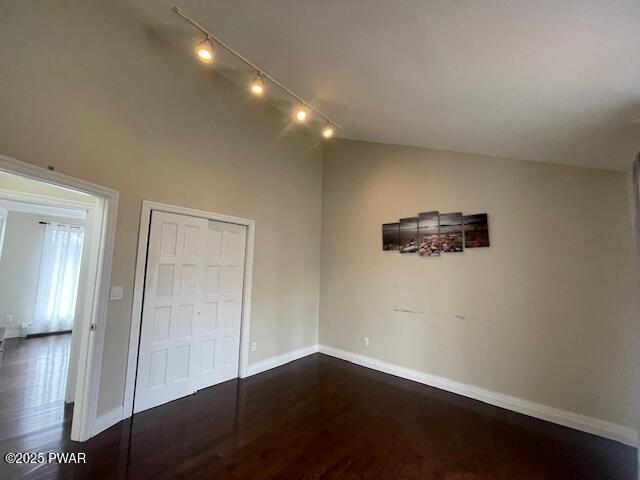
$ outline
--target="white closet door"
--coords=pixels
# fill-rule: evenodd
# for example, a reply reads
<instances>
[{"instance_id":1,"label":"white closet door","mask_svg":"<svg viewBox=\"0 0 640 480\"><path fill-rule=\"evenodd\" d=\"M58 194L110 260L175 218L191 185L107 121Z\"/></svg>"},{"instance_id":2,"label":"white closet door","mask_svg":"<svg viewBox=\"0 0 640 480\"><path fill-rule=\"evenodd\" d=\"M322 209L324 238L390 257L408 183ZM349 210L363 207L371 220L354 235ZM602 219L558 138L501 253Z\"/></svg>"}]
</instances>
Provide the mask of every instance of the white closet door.
<instances>
[{"instance_id":1,"label":"white closet door","mask_svg":"<svg viewBox=\"0 0 640 480\"><path fill-rule=\"evenodd\" d=\"M134 412L145 410L195 392L198 384L198 318L202 302L202 284L208 227L208 220L189 216L153 211L152 215L148 251L135 398Z\"/></svg>"},{"instance_id":2,"label":"white closet door","mask_svg":"<svg viewBox=\"0 0 640 480\"><path fill-rule=\"evenodd\" d=\"M206 246L205 273L203 281L204 304L201 321L202 333L199 350L201 354L198 389L204 388L237 377L239 366L240 333L243 291L246 226L209 220L208 224Z\"/></svg>"},{"instance_id":3,"label":"white closet door","mask_svg":"<svg viewBox=\"0 0 640 480\"><path fill-rule=\"evenodd\" d=\"M246 227L189 216L153 211L149 238L138 364L134 404L134 412L139 412L193 393L197 390L238 377Z\"/></svg>"}]
</instances>

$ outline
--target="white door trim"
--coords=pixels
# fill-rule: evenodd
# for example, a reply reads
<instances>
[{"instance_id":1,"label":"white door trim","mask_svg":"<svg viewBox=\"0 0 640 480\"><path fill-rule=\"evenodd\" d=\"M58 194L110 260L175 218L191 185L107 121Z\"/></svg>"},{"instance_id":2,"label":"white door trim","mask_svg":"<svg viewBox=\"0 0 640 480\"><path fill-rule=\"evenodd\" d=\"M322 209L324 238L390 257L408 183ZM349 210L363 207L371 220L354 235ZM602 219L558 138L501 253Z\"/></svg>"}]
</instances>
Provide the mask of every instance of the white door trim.
<instances>
[{"instance_id":1,"label":"white door trim","mask_svg":"<svg viewBox=\"0 0 640 480\"><path fill-rule=\"evenodd\" d=\"M28 205L33 204L74 210L85 211L90 208L95 208L94 204L88 202L86 203L70 199L54 198L50 196L41 194L29 193L0 188L0 197L7 200L14 202L24 203Z\"/></svg>"},{"instance_id":2,"label":"white door trim","mask_svg":"<svg viewBox=\"0 0 640 480\"><path fill-rule=\"evenodd\" d=\"M79 356L74 409L71 432L71 439L75 441L85 441L94 435L97 411L98 393L102 363L112 261L115 235L118 200L118 192L108 188L65 175L49 169L16 160L0 153L0 170L93 195L99 199L94 209L86 208L94 213L92 222L87 221L86 229L91 229L91 238L88 247L91 256L87 271L87 281L83 303L84 315L81 315L80 327L82 333Z\"/></svg>"},{"instance_id":3,"label":"white door trim","mask_svg":"<svg viewBox=\"0 0 640 480\"><path fill-rule=\"evenodd\" d=\"M255 228L255 220L248 219L183 207L143 200L141 215L137 254L132 313L126 377L124 399L123 419L130 417L133 411L135 384L141 327L145 272L151 214L153 210L204 218L217 221L247 226L245 262L240 339L240 349L239 378L246 378L249 374L250 327L251 311L251 297Z\"/></svg>"}]
</instances>

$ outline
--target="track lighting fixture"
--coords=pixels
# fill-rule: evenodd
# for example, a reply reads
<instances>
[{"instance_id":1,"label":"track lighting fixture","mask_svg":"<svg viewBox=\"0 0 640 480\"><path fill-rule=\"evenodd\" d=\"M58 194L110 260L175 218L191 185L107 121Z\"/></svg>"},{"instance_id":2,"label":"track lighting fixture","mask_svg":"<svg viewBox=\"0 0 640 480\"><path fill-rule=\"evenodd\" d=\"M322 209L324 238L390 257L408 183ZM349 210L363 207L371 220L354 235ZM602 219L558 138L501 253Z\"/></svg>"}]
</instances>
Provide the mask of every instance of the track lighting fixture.
<instances>
[{"instance_id":1,"label":"track lighting fixture","mask_svg":"<svg viewBox=\"0 0 640 480\"><path fill-rule=\"evenodd\" d=\"M322 135L325 139L329 139L332 138L334 133L334 129L332 125L331 124L327 124L322 130Z\"/></svg>"},{"instance_id":2,"label":"track lighting fixture","mask_svg":"<svg viewBox=\"0 0 640 480\"><path fill-rule=\"evenodd\" d=\"M257 96L263 96L265 89L264 81L260 72L258 72L254 78L251 83L250 88L251 93Z\"/></svg>"},{"instance_id":3,"label":"track lighting fixture","mask_svg":"<svg viewBox=\"0 0 640 480\"><path fill-rule=\"evenodd\" d=\"M256 73L248 88L253 95L260 97L265 94L265 78L269 80L270 85L274 85L292 98L298 106L294 110L293 115L296 122L302 124L307 122L312 112L320 119L327 122L320 132L325 139L333 138L336 129L342 129L342 127L288 88L251 61L235 50L229 45L213 34L184 11L178 6L173 6L172 11L204 35L204 39L196 45L195 52L198 59L205 64L211 64L214 60L214 40L215 45L222 48L253 69Z\"/></svg>"},{"instance_id":4,"label":"track lighting fixture","mask_svg":"<svg viewBox=\"0 0 640 480\"><path fill-rule=\"evenodd\" d=\"M296 108L294 116L295 120L299 123L303 123L307 120L308 114L306 109L304 105L297 108Z\"/></svg>"},{"instance_id":5,"label":"track lighting fixture","mask_svg":"<svg viewBox=\"0 0 640 480\"><path fill-rule=\"evenodd\" d=\"M204 63L209 64L213 62L214 58L214 46L210 36L206 36L201 42L197 44L196 49L196 53L200 61Z\"/></svg>"}]
</instances>

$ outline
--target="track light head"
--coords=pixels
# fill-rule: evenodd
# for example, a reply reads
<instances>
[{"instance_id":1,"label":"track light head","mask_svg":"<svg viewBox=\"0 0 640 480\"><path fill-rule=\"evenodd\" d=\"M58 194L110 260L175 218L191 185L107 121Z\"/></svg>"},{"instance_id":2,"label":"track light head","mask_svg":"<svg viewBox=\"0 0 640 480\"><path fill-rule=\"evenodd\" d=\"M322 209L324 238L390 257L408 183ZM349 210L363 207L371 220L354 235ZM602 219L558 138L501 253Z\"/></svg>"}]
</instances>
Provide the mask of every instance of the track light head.
<instances>
[{"instance_id":1,"label":"track light head","mask_svg":"<svg viewBox=\"0 0 640 480\"><path fill-rule=\"evenodd\" d=\"M334 133L335 133L334 128L331 124L327 124L322 130L322 135L325 139L329 139L333 137Z\"/></svg>"},{"instance_id":2,"label":"track light head","mask_svg":"<svg viewBox=\"0 0 640 480\"><path fill-rule=\"evenodd\" d=\"M214 60L214 46L212 41L207 35L202 41L198 43L195 50L198 58L201 62L208 64L212 63Z\"/></svg>"},{"instance_id":3,"label":"track light head","mask_svg":"<svg viewBox=\"0 0 640 480\"><path fill-rule=\"evenodd\" d=\"M306 108L302 105L295 110L294 117L297 123L303 123L307 120L308 116L308 113Z\"/></svg>"},{"instance_id":4,"label":"track light head","mask_svg":"<svg viewBox=\"0 0 640 480\"><path fill-rule=\"evenodd\" d=\"M259 71L252 81L250 85L250 90L253 95L258 96L263 96L265 89L264 81Z\"/></svg>"}]
</instances>

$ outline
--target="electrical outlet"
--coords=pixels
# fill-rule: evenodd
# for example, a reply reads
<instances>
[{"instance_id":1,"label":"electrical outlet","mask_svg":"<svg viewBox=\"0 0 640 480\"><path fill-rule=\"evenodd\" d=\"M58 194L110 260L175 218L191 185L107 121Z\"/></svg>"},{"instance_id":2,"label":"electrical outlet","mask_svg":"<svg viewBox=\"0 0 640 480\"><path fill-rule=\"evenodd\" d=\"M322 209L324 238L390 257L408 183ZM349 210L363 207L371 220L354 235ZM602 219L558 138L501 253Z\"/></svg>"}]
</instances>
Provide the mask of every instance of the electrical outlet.
<instances>
[{"instance_id":1,"label":"electrical outlet","mask_svg":"<svg viewBox=\"0 0 640 480\"><path fill-rule=\"evenodd\" d=\"M368 347L370 344L369 337L365 336L363 339L364 343L364 345Z\"/></svg>"},{"instance_id":2,"label":"electrical outlet","mask_svg":"<svg viewBox=\"0 0 640 480\"><path fill-rule=\"evenodd\" d=\"M7 314L6 317L6 323L8 324L12 324L13 322L13 315L11 314Z\"/></svg>"},{"instance_id":3,"label":"electrical outlet","mask_svg":"<svg viewBox=\"0 0 640 480\"><path fill-rule=\"evenodd\" d=\"M252 352L256 352L258 348L258 346L257 342L253 342L251 345L251 350Z\"/></svg>"}]
</instances>

